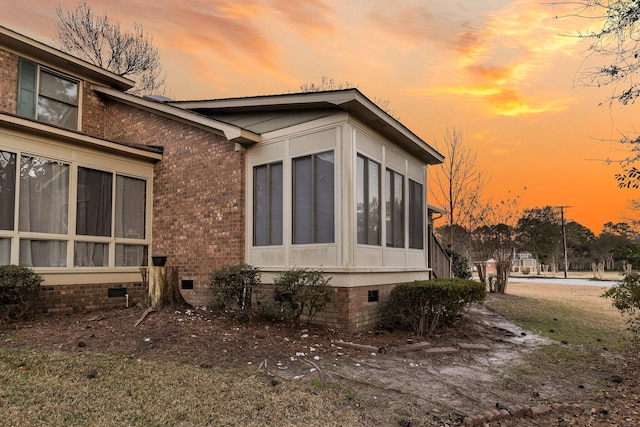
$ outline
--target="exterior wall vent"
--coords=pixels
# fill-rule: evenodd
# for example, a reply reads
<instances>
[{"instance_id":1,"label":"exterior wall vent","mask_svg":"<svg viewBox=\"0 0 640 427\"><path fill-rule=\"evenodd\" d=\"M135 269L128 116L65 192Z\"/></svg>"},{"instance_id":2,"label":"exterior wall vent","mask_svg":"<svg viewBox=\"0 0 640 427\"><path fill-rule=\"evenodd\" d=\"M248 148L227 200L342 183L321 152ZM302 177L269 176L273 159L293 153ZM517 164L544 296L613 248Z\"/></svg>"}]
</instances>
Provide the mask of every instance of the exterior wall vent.
<instances>
[{"instance_id":1,"label":"exterior wall vent","mask_svg":"<svg viewBox=\"0 0 640 427\"><path fill-rule=\"evenodd\" d=\"M108 298L124 298L127 294L127 288L108 288Z\"/></svg>"},{"instance_id":2,"label":"exterior wall vent","mask_svg":"<svg viewBox=\"0 0 640 427\"><path fill-rule=\"evenodd\" d=\"M379 291L377 290L369 290L368 293L368 302L378 302L379 300Z\"/></svg>"}]
</instances>

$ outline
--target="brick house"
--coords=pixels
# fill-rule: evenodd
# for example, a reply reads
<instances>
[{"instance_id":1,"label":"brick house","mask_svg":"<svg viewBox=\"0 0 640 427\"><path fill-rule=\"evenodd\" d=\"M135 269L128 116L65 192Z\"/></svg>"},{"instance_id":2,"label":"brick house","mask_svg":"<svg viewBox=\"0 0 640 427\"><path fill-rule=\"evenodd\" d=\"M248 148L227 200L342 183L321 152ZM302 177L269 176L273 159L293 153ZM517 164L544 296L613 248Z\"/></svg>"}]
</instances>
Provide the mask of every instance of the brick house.
<instances>
[{"instance_id":1,"label":"brick house","mask_svg":"<svg viewBox=\"0 0 640 427\"><path fill-rule=\"evenodd\" d=\"M197 306L209 302L208 276L215 267L245 262L262 268L266 284L278 272L293 267L323 268L331 277L339 298L320 320L334 327L356 330L375 325L391 288L400 282L431 277L426 201L427 166L441 163L444 157L355 89L325 92L199 101L163 102L126 93L134 83L6 28L0 26L0 264L27 265L43 275L43 309L53 312L80 310L123 305L125 292L131 304L143 300L146 291L141 284L140 266L149 264L150 255L166 255L169 265L177 267L184 297Z\"/></svg>"}]
</instances>

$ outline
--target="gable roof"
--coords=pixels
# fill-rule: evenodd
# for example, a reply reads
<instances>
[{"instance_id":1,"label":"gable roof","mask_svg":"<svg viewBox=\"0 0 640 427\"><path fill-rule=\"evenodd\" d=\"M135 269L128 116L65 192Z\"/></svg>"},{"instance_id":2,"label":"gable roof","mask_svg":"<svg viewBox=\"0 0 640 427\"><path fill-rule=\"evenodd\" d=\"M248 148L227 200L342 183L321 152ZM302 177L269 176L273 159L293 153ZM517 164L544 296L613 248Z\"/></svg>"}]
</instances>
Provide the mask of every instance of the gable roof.
<instances>
[{"instance_id":1,"label":"gable roof","mask_svg":"<svg viewBox=\"0 0 640 427\"><path fill-rule=\"evenodd\" d=\"M341 112L346 112L364 123L428 164L441 164L444 160L443 155L366 97L356 88L342 90L233 98L213 100L177 101L168 104L232 123L257 133L263 133L335 114Z\"/></svg>"},{"instance_id":2,"label":"gable roof","mask_svg":"<svg viewBox=\"0 0 640 427\"><path fill-rule=\"evenodd\" d=\"M0 46L4 46L22 55L26 55L38 62L43 62L55 67L62 71L66 72L125 91L133 87L135 82L127 78L123 77L59 50L2 26L0 26Z\"/></svg>"},{"instance_id":3,"label":"gable roof","mask_svg":"<svg viewBox=\"0 0 640 427\"><path fill-rule=\"evenodd\" d=\"M170 119L184 123L212 132L225 136L226 140L243 144L259 143L260 135L235 125L219 121L203 115L187 110L175 107L167 103L157 101L152 98L145 98L108 88L94 85L93 90L102 95L122 103L136 107Z\"/></svg>"}]
</instances>

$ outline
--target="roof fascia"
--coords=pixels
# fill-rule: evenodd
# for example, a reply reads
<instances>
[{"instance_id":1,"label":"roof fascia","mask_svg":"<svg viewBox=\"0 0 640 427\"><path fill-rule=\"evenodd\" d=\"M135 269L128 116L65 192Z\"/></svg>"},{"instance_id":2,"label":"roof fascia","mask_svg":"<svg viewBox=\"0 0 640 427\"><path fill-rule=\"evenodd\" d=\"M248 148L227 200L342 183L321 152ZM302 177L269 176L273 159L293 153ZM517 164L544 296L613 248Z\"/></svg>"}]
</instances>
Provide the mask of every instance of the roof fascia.
<instances>
[{"instance_id":1,"label":"roof fascia","mask_svg":"<svg viewBox=\"0 0 640 427\"><path fill-rule=\"evenodd\" d=\"M221 111L239 109L246 111L257 109L263 110L269 108L306 108L322 106L335 106L353 115L364 123L368 124L373 129L384 134L399 138L419 149L425 155L417 155L428 164L440 164L444 162L444 156L430 146L393 117L387 113L361 93L357 88L343 90L320 92L316 92L223 99L218 100L184 101L170 102L169 104L186 110L200 110L215 109Z\"/></svg>"},{"instance_id":2,"label":"roof fascia","mask_svg":"<svg viewBox=\"0 0 640 427\"><path fill-rule=\"evenodd\" d=\"M37 62L44 62L63 71L71 72L79 76L114 87L124 91L132 88L136 84L133 80L123 77L78 58L21 34L0 25L0 46L4 46L18 54L27 56Z\"/></svg>"},{"instance_id":3,"label":"roof fascia","mask_svg":"<svg viewBox=\"0 0 640 427\"><path fill-rule=\"evenodd\" d=\"M92 147L98 149L132 157L140 158L150 161L157 161L162 160L163 156L162 151L154 147L140 148L130 145L118 143L101 139L55 127L42 123L33 121L16 116L0 113L0 127L15 129L23 132L73 143Z\"/></svg>"}]
</instances>

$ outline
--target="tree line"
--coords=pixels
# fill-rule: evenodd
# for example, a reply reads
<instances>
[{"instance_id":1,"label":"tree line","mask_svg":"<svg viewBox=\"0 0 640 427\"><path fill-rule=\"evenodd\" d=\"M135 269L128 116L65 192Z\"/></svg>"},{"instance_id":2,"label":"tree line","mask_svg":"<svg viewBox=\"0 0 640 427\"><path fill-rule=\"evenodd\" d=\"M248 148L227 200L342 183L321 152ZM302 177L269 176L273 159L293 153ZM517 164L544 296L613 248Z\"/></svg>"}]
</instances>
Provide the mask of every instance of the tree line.
<instances>
[{"instance_id":1,"label":"tree line","mask_svg":"<svg viewBox=\"0 0 640 427\"><path fill-rule=\"evenodd\" d=\"M491 258L500 263L502 254L506 264L504 267L510 269L513 256L519 252L530 252L539 264L546 265L557 271L565 269L563 237L566 236L567 270L582 271L591 270L593 263L603 263L605 269L622 271L626 265L630 264L635 268L640 267L640 235L632 225L626 222L609 222L604 225L599 235L576 221L565 221L564 234L559 207L545 206L523 210L519 215L511 215L512 221L481 223L472 228L462 225L444 225L435 229L436 234L442 245L459 258L464 258L467 265L474 264L478 267L481 262Z\"/></svg>"}]
</instances>

